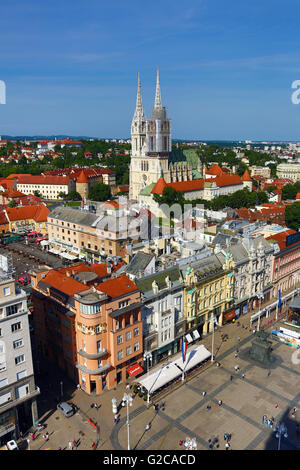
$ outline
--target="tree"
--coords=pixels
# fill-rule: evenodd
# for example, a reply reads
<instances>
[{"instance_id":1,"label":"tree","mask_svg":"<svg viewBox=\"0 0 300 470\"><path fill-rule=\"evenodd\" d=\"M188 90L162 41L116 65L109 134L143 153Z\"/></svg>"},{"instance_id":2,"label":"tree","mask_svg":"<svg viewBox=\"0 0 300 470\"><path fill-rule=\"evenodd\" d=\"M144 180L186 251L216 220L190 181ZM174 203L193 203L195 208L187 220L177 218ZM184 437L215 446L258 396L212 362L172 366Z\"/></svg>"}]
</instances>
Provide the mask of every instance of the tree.
<instances>
[{"instance_id":1,"label":"tree","mask_svg":"<svg viewBox=\"0 0 300 470\"><path fill-rule=\"evenodd\" d=\"M33 195L34 193L34 196L41 198L42 196L40 192L38 190L34 190Z\"/></svg>"},{"instance_id":2,"label":"tree","mask_svg":"<svg viewBox=\"0 0 300 470\"><path fill-rule=\"evenodd\" d=\"M82 199L81 195L76 191L74 190L72 191L70 191L66 196L65 194L65 198L68 200L75 201L81 201Z\"/></svg>"},{"instance_id":3,"label":"tree","mask_svg":"<svg viewBox=\"0 0 300 470\"><path fill-rule=\"evenodd\" d=\"M177 191L173 188L168 186L163 189L163 191L162 195L154 194L153 196L155 201L160 204L165 204L169 205L176 204L176 203L183 204L184 200L183 196L181 192Z\"/></svg>"},{"instance_id":4,"label":"tree","mask_svg":"<svg viewBox=\"0 0 300 470\"><path fill-rule=\"evenodd\" d=\"M104 201L108 200L111 196L111 191L109 186L102 183L97 183L90 187L89 191L88 198L94 201Z\"/></svg>"},{"instance_id":5,"label":"tree","mask_svg":"<svg viewBox=\"0 0 300 470\"><path fill-rule=\"evenodd\" d=\"M285 219L287 226L291 229L298 231L298 230L300 226L300 202L296 202L294 203L286 206L285 211Z\"/></svg>"},{"instance_id":6,"label":"tree","mask_svg":"<svg viewBox=\"0 0 300 470\"><path fill-rule=\"evenodd\" d=\"M288 184L282 188L282 200L292 200L296 198L297 190L298 189L294 186L296 185Z\"/></svg>"},{"instance_id":7,"label":"tree","mask_svg":"<svg viewBox=\"0 0 300 470\"><path fill-rule=\"evenodd\" d=\"M18 205L18 204L15 199L11 199L9 203L8 202L8 207L11 208L17 207Z\"/></svg>"}]
</instances>

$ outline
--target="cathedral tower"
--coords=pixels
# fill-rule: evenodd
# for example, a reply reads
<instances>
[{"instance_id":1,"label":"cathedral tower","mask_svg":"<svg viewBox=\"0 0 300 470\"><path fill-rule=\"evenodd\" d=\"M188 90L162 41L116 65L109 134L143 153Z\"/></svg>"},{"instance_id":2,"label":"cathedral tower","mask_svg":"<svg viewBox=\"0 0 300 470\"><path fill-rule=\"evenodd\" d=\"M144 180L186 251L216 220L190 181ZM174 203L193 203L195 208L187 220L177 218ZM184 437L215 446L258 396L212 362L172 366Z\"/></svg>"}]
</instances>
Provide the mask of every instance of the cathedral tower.
<instances>
[{"instance_id":1,"label":"cathedral tower","mask_svg":"<svg viewBox=\"0 0 300 470\"><path fill-rule=\"evenodd\" d=\"M154 105L151 118L146 120L144 113L142 103L140 78L138 74L138 85L136 107L131 127L131 140L132 148L131 153L130 176L130 184L129 195L130 199L137 200L141 190L152 183L156 183L162 176L166 182L171 182L169 163L169 154L172 148L171 135L171 122L168 118L166 108L162 104L159 75L159 71L157 69L156 87Z\"/></svg>"}]
</instances>

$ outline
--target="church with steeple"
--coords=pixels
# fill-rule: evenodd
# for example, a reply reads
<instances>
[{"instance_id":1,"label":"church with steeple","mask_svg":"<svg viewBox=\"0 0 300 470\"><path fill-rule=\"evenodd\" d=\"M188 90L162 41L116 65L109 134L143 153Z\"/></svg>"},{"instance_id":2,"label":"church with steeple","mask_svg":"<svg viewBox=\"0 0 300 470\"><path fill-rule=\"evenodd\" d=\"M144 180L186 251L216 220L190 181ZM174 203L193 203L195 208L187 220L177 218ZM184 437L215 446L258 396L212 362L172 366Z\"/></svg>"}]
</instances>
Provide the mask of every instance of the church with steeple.
<instances>
[{"instance_id":1,"label":"church with steeple","mask_svg":"<svg viewBox=\"0 0 300 470\"><path fill-rule=\"evenodd\" d=\"M136 103L136 107L131 126L131 143L132 147L131 152L129 196L130 200L137 200L141 192L150 185L155 184L161 177L167 183L186 181L203 177L203 168L197 153L193 150L172 149L171 126L171 121L168 117L166 108L162 106L161 92L160 87L159 71L157 69L157 76L155 98L151 118L146 118L143 107L141 89L140 75L138 73L138 85Z\"/></svg>"}]
</instances>

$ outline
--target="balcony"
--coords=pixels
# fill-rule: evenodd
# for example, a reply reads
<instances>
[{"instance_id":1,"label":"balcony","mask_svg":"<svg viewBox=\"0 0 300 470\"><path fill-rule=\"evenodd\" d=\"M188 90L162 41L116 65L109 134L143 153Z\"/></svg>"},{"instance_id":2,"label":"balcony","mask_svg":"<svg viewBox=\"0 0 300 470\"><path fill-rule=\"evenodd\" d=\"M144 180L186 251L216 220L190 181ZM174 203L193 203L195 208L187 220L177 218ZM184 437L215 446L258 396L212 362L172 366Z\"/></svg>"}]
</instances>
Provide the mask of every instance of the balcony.
<instances>
[{"instance_id":1,"label":"balcony","mask_svg":"<svg viewBox=\"0 0 300 470\"><path fill-rule=\"evenodd\" d=\"M40 388L37 386L35 386L35 389L24 396L25 397L20 398L10 399L4 404L0 405L1 414L2 413L6 411L7 411L13 407L15 407L23 403L40 395Z\"/></svg>"},{"instance_id":2,"label":"balcony","mask_svg":"<svg viewBox=\"0 0 300 470\"><path fill-rule=\"evenodd\" d=\"M86 352L81 349L80 349L76 352L81 356L88 359L96 359L100 358L105 355L109 353L108 352L104 347L103 349L96 353L90 354Z\"/></svg>"}]
</instances>

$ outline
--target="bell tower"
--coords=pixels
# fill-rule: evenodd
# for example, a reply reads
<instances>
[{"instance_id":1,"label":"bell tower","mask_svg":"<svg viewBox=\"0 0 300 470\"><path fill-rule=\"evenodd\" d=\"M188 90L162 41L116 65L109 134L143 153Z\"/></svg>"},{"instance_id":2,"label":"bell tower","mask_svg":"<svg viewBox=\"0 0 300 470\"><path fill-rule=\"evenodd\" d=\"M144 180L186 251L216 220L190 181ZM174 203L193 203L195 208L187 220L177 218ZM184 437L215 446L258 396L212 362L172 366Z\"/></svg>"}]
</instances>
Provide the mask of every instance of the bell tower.
<instances>
[{"instance_id":1,"label":"bell tower","mask_svg":"<svg viewBox=\"0 0 300 470\"><path fill-rule=\"evenodd\" d=\"M131 152L130 175L129 198L132 199L137 199L139 193L143 186L141 183L141 173L143 165L142 157L145 153L146 139L146 120L143 108L142 101L141 88L140 75L138 72L138 86L137 91L136 106L131 126Z\"/></svg>"}]
</instances>

